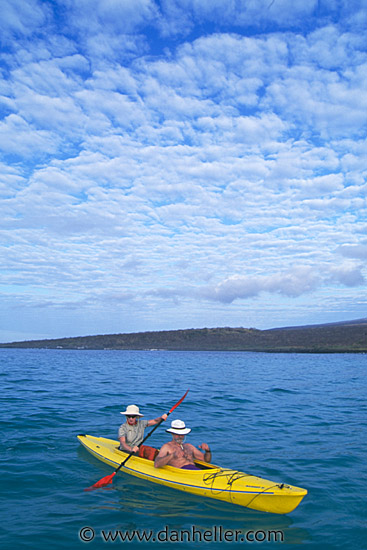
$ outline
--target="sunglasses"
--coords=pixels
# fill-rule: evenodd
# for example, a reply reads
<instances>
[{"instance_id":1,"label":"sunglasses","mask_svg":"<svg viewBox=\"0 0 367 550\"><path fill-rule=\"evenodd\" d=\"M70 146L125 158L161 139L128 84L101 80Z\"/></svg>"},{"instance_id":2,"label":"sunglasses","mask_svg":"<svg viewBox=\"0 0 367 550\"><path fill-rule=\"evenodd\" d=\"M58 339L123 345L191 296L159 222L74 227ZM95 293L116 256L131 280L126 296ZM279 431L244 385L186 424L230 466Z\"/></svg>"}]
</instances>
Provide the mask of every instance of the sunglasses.
<instances>
[{"instance_id":1,"label":"sunglasses","mask_svg":"<svg viewBox=\"0 0 367 550\"><path fill-rule=\"evenodd\" d=\"M136 416L138 415L126 415L127 418L133 418L133 419L138 417Z\"/></svg>"}]
</instances>

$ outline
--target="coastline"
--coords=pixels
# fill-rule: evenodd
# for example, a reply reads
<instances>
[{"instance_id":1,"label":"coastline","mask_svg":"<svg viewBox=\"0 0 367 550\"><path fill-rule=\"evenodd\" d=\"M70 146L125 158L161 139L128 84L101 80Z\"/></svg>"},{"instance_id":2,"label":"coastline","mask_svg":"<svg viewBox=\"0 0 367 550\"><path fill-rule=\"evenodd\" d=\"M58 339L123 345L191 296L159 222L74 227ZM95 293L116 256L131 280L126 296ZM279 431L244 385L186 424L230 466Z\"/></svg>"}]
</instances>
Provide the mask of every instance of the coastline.
<instances>
[{"instance_id":1,"label":"coastline","mask_svg":"<svg viewBox=\"0 0 367 550\"><path fill-rule=\"evenodd\" d=\"M355 321L298 327L287 327L263 330L252 328L210 328L116 334L72 337L4 343L0 343L0 348L80 350L123 350L156 351L216 351L286 353L367 353L367 318Z\"/></svg>"}]
</instances>

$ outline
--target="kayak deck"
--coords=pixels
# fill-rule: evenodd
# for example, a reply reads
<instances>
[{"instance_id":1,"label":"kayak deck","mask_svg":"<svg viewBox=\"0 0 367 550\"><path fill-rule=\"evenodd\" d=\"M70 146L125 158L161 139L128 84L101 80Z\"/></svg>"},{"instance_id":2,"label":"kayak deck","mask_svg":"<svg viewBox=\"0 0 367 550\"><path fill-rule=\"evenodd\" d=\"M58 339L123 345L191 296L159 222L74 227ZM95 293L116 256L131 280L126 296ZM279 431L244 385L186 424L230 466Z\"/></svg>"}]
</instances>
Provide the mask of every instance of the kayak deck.
<instances>
[{"instance_id":1,"label":"kayak deck","mask_svg":"<svg viewBox=\"0 0 367 550\"><path fill-rule=\"evenodd\" d=\"M194 461L201 470L188 470L176 468L168 465L160 468L155 468L152 461L132 455L127 462L120 470L126 473L156 483L186 492L228 502L256 510L274 513L285 514L294 510L302 500L307 493L306 489L284 484L277 483L232 469L222 468L218 466L200 461ZM79 441L93 456L116 469L129 454L119 450L119 441L87 435L78 435Z\"/></svg>"}]
</instances>

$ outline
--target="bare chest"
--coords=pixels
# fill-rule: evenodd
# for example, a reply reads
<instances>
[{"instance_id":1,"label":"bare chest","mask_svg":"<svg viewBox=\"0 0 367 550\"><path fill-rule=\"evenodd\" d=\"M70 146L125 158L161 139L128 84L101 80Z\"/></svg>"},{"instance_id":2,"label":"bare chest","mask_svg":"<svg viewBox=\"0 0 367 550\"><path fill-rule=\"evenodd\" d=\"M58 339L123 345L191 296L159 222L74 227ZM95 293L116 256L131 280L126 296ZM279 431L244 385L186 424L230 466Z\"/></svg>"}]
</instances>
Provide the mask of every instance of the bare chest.
<instances>
[{"instance_id":1,"label":"bare chest","mask_svg":"<svg viewBox=\"0 0 367 550\"><path fill-rule=\"evenodd\" d=\"M182 445L174 445L174 450L173 448L174 453L174 457L177 459L183 459L188 461L192 461L193 459L193 455L192 451L189 446L188 446L184 444Z\"/></svg>"}]
</instances>

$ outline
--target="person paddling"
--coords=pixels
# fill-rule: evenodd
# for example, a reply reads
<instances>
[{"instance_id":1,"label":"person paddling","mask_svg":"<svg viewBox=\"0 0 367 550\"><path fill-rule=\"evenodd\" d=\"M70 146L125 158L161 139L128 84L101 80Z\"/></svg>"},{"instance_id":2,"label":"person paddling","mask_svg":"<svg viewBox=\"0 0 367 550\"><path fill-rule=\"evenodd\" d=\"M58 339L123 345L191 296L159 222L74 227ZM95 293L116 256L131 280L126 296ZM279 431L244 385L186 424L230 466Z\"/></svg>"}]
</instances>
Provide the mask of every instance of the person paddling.
<instances>
[{"instance_id":1,"label":"person paddling","mask_svg":"<svg viewBox=\"0 0 367 550\"><path fill-rule=\"evenodd\" d=\"M139 454L139 444L144 440L144 431L146 427L152 426L157 424L163 420L164 422L167 418L167 413L157 418L150 420L140 420L144 415L140 413L139 407L135 405L129 405L126 410L120 413L126 416L126 422L119 427L118 436L120 443L120 450L130 453Z\"/></svg>"},{"instance_id":2,"label":"person paddling","mask_svg":"<svg viewBox=\"0 0 367 550\"><path fill-rule=\"evenodd\" d=\"M196 447L189 443L184 443L185 437L187 434L191 432L191 429L186 427L185 423L181 420L175 420L171 422L171 427L165 431L172 434L172 441L169 442L163 445L155 459L154 465L157 468L168 465L183 469L201 469L193 463L195 459L207 462L211 461L211 451L206 443L202 443L199 447L203 452L199 451Z\"/></svg>"}]
</instances>

